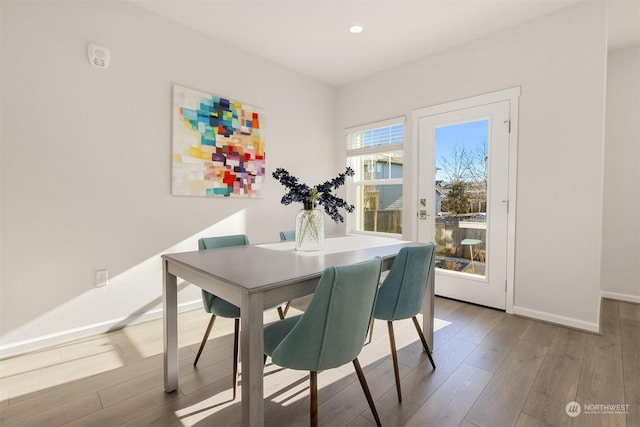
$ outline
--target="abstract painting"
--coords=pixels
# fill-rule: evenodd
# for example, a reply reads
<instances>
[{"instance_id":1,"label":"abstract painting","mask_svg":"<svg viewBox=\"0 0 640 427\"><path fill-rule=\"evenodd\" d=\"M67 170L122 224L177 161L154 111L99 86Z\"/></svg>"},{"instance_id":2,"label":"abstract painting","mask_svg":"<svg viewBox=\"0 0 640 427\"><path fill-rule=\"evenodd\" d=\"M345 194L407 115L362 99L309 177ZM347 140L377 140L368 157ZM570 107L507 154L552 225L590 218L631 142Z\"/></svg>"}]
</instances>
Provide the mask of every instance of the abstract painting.
<instances>
[{"instance_id":1,"label":"abstract painting","mask_svg":"<svg viewBox=\"0 0 640 427\"><path fill-rule=\"evenodd\" d=\"M223 197L260 197L265 175L265 164L264 115L261 110L255 107L195 90L173 85L173 142L172 165L172 194L177 195Z\"/></svg>"}]
</instances>

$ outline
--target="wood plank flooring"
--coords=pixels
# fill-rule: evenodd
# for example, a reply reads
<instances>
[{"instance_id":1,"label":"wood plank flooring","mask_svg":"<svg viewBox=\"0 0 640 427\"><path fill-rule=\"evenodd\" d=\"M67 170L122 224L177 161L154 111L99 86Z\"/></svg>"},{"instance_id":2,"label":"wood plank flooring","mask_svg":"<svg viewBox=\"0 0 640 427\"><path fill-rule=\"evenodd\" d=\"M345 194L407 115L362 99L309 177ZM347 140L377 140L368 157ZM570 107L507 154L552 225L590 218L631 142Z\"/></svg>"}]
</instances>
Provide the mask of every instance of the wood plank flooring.
<instances>
[{"instance_id":1,"label":"wood plank flooring","mask_svg":"<svg viewBox=\"0 0 640 427\"><path fill-rule=\"evenodd\" d=\"M433 371L410 320L394 322L404 402L398 403L385 321L375 323L372 343L365 346L359 358L384 426L491 427L583 426L640 427L640 305L603 299L601 335L586 333L448 299L436 298L436 326L433 356L438 368ZM179 315L180 374L178 391L167 395L163 390L161 321L157 320L0 361L0 426L240 426L240 401L231 399L233 321L218 318L197 368L192 365L209 317L202 309ZM320 424L324 426L375 426L352 364L318 374ZM268 426L308 426L308 373L277 367L268 360L265 369L265 418ZM567 416L566 407L569 402L579 402L582 412L574 417ZM305 299L296 301L291 313L304 309ZM265 322L276 321L276 311L265 313ZM603 405L629 405L616 410Z\"/></svg>"}]
</instances>

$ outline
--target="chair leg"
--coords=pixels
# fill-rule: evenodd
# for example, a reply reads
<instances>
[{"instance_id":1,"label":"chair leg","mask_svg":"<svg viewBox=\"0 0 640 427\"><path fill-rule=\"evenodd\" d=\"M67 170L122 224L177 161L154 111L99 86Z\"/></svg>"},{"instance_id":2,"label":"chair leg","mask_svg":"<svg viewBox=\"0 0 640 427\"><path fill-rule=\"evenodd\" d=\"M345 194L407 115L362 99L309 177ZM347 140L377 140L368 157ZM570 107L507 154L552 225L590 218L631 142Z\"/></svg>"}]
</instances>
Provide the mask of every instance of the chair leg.
<instances>
[{"instance_id":1,"label":"chair leg","mask_svg":"<svg viewBox=\"0 0 640 427\"><path fill-rule=\"evenodd\" d=\"M434 368L435 370L436 366L432 357L430 349L429 349L425 338L421 329L418 321L416 317L414 315L412 318L415 327L417 331L423 345L424 350L427 354L431 363L433 368Z\"/></svg>"},{"instance_id":2,"label":"chair leg","mask_svg":"<svg viewBox=\"0 0 640 427\"><path fill-rule=\"evenodd\" d=\"M311 370L310 375L310 427L318 427L318 407L317 384L317 372Z\"/></svg>"},{"instance_id":3,"label":"chair leg","mask_svg":"<svg viewBox=\"0 0 640 427\"><path fill-rule=\"evenodd\" d=\"M206 330L198 352L194 362L192 366L196 366L205 345L207 341L214 323L216 318L216 314L212 314L212 315Z\"/></svg>"},{"instance_id":4,"label":"chair leg","mask_svg":"<svg viewBox=\"0 0 640 427\"><path fill-rule=\"evenodd\" d=\"M235 401L236 395L237 384L238 366L238 351L240 319L235 319L234 326L234 339L233 362L233 398Z\"/></svg>"},{"instance_id":5,"label":"chair leg","mask_svg":"<svg viewBox=\"0 0 640 427\"><path fill-rule=\"evenodd\" d=\"M282 307L278 306L277 309L280 320L283 320L285 317L285 315L283 311Z\"/></svg>"},{"instance_id":6,"label":"chair leg","mask_svg":"<svg viewBox=\"0 0 640 427\"><path fill-rule=\"evenodd\" d=\"M291 301L287 301L287 302L284 309L283 315L284 317L282 318L286 317L287 314L290 307Z\"/></svg>"},{"instance_id":7,"label":"chair leg","mask_svg":"<svg viewBox=\"0 0 640 427\"><path fill-rule=\"evenodd\" d=\"M355 369L362 388L365 394L367 400L376 422L377 426L381 427L381 423L372 397L365 378L364 374L357 358L353 360L353 364Z\"/></svg>"},{"instance_id":8,"label":"chair leg","mask_svg":"<svg viewBox=\"0 0 640 427\"><path fill-rule=\"evenodd\" d=\"M368 344L370 344L372 340L373 333L374 321L376 319L372 318L371 317L371 321L369 327L369 335Z\"/></svg>"},{"instance_id":9,"label":"chair leg","mask_svg":"<svg viewBox=\"0 0 640 427\"><path fill-rule=\"evenodd\" d=\"M402 402L402 397L400 381L398 363L397 353L396 348L392 321L387 321L388 325L388 329L392 356L394 368L395 379L398 398L399 402Z\"/></svg>"}]
</instances>

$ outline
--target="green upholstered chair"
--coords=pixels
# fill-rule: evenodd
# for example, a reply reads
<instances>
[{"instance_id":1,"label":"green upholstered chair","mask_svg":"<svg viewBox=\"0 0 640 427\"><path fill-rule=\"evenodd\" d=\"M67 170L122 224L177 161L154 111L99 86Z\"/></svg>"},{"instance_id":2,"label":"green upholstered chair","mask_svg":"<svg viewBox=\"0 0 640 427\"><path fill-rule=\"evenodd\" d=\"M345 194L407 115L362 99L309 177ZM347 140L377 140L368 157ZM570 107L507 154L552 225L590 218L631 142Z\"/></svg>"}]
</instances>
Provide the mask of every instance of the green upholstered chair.
<instances>
[{"instance_id":1,"label":"green upholstered chair","mask_svg":"<svg viewBox=\"0 0 640 427\"><path fill-rule=\"evenodd\" d=\"M381 284L374 309L369 341L373 330L373 319L387 320L388 329L396 383L396 387L399 401L402 401L401 389L393 327L393 321L411 318L426 352L434 369L436 368L431 353L416 316L420 312L427 285L427 280L433 269L433 259L434 243L428 243L423 245L401 248L387 276Z\"/></svg>"},{"instance_id":2,"label":"green upholstered chair","mask_svg":"<svg viewBox=\"0 0 640 427\"><path fill-rule=\"evenodd\" d=\"M290 230L288 231L281 231L280 234L280 240L283 241L295 241L295 230Z\"/></svg>"},{"instance_id":3,"label":"green upholstered chair","mask_svg":"<svg viewBox=\"0 0 640 427\"><path fill-rule=\"evenodd\" d=\"M240 322L240 308L233 304L202 289L202 295L203 305L206 312L212 315L206 330L193 365L196 366L208 338L217 316L235 319L234 326L234 342L233 365L233 397L235 400L238 366L238 342ZM248 245L249 241L248 237L243 234L231 235L201 238L197 241L199 250L208 250L233 246ZM281 319L284 319L284 314L281 307L277 306L278 312Z\"/></svg>"},{"instance_id":4,"label":"green upholstered chair","mask_svg":"<svg viewBox=\"0 0 640 427\"><path fill-rule=\"evenodd\" d=\"M332 267L325 269L314 294L304 314L279 321L265 327L264 333L265 361L268 354L275 365L300 370L310 370L310 414L311 426L317 426L317 371L338 367L349 362L353 363L365 395L378 425L380 421L363 373L357 358L365 341L377 292L381 268L381 258L375 258L366 262L344 266Z\"/></svg>"}]
</instances>

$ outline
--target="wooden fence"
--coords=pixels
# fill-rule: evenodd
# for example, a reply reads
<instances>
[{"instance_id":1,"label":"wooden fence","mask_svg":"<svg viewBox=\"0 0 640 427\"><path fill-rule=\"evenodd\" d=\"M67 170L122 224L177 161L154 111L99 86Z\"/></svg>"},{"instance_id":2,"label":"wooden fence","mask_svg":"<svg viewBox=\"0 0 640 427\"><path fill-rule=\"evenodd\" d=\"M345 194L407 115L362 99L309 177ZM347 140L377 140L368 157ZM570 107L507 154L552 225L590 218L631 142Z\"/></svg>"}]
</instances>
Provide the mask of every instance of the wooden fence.
<instances>
[{"instance_id":1,"label":"wooden fence","mask_svg":"<svg viewBox=\"0 0 640 427\"><path fill-rule=\"evenodd\" d=\"M371 231L402 234L401 216L402 210L374 210L368 211L364 210L364 231Z\"/></svg>"},{"instance_id":2,"label":"wooden fence","mask_svg":"<svg viewBox=\"0 0 640 427\"><path fill-rule=\"evenodd\" d=\"M436 254L455 257L468 258L468 254L461 245L462 240L467 239L471 239L482 240L481 244L477 245L476 249L484 250L486 245L486 222L471 222L465 221L467 218L463 216L446 216L448 217L437 218L435 225L435 232Z\"/></svg>"}]
</instances>

